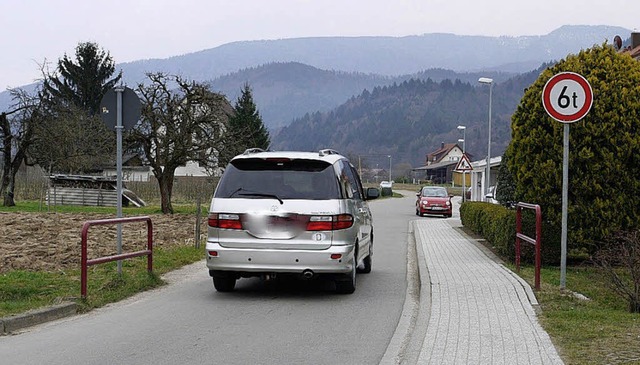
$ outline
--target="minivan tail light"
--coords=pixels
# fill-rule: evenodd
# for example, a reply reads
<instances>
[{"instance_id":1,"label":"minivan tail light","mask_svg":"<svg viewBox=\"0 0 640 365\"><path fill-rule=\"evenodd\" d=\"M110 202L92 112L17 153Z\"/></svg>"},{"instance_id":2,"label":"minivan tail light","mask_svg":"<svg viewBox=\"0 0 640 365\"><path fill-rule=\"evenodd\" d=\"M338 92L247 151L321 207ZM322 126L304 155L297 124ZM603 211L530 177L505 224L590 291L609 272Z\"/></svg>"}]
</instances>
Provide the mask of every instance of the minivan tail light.
<instances>
[{"instance_id":1,"label":"minivan tail light","mask_svg":"<svg viewBox=\"0 0 640 365\"><path fill-rule=\"evenodd\" d=\"M242 223L240 217L240 215L236 214L217 213L213 213L208 216L208 225L211 227L225 229L229 229L242 230Z\"/></svg>"},{"instance_id":2,"label":"minivan tail light","mask_svg":"<svg viewBox=\"0 0 640 365\"><path fill-rule=\"evenodd\" d=\"M354 225L353 224L353 216L347 214L336 215L336 219L334 222L334 229L336 230L349 228Z\"/></svg>"},{"instance_id":3,"label":"minivan tail light","mask_svg":"<svg viewBox=\"0 0 640 365\"><path fill-rule=\"evenodd\" d=\"M332 230L332 220L333 216L311 216L307 225L307 231L327 231Z\"/></svg>"},{"instance_id":4,"label":"minivan tail light","mask_svg":"<svg viewBox=\"0 0 640 365\"><path fill-rule=\"evenodd\" d=\"M353 216L346 214L340 214L342 215L320 216L311 216L307 224L307 231L324 231L339 230L349 228L353 225Z\"/></svg>"}]
</instances>

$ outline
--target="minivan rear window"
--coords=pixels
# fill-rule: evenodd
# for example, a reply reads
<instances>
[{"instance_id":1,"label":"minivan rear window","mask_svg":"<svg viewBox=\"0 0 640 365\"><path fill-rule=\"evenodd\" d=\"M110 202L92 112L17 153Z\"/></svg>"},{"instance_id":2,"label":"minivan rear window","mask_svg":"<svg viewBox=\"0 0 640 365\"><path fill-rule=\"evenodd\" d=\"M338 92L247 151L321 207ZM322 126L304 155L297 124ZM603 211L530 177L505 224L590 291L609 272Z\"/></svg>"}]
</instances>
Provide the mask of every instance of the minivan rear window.
<instances>
[{"instance_id":1,"label":"minivan rear window","mask_svg":"<svg viewBox=\"0 0 640 365\"><path fill-rule=\"evenodd\" d=\"M316 200L339 199L340 195L336 176L332 165L323 161L299 159L277 159L267 160L255 158L233 160L227 167L219 183L215 193L215 198L227 198L262 199L274 196L280 199L307 199Z\"/></svg>"}]
</instances>

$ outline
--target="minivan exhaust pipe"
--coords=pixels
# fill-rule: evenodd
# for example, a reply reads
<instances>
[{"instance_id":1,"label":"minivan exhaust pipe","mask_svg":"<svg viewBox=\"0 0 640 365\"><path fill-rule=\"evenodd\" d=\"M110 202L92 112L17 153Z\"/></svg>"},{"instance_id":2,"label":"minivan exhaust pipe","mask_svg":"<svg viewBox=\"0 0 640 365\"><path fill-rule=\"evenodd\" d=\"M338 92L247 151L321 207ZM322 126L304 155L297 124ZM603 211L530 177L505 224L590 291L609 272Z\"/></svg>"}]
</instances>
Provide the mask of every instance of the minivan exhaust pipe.
<instances>
[{"instance_id":1,"label":"minivan exhaust pipe","mask_svg":"<svg viewBox=\"0 0 640 365\"><path fill-rule=\"evenodd\" d=\"M302 272L303 279L309 280L313 278L315 274L314 273L311 269L307 269Z\"/></svg>"}]
</instances>

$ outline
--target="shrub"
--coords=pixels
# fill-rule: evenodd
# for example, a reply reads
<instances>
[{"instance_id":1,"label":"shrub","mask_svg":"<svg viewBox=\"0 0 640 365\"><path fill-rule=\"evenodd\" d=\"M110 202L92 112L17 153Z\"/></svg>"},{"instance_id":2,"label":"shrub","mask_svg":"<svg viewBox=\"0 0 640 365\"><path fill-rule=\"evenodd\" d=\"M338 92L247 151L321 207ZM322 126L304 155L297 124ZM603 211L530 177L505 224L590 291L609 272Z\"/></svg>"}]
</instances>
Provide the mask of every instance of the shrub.
<instances>
[{"instance_id":1,"label":"shrub","mask_svg":"<svg viewBox=\"0 0 640 365\"><path fill-rule=\"evenodd\" d=\"M605 246L594 255L594 262L605 270L610 277L612 286L616 294L628 300L630 313L640 313L640 230L633 230L631 231L619 231L606 241Z\"/></svg>"},{"instance_id":2,"label":"shrub","mask_svg":"<svg viewBox=\"0 0 640 365\"><path fill-rule=\"evenodd\" d=\"M640 135L637 131L640 127L640 63L626 54L617 53L611 46L604 44L572 55L543 71L535 83L528 87L511 119L512 138L503 158L515 188L513 195L515 200L534 202L541 205L544 219L558 227L561 223L563 148L562 138L564 125L550 118L544 110L540 97L543 88L551 76L560 72L576 72L587 78L596 96L590 112L585 119L571 126L569 160L569 173L570 179L568 238L572 249L593 253L597 250L598 243L615 231L636 229L640 227L640 205L636 204L640 191Z\"/></svg>"},{"instance_id":3,"label":"shrub","mask_svg":"<svg viewBox=\"0 0 640 365\"><path fill-rule=\"evenodd\" d=\"M488 241L501 257L510 260L515 260L516 218L516 211L499 205L483 202L465 202L461 205L460 212L462 224ZM547 221L543 221L542 230L542 262L546 264L558 264L560 259L560 229ZM533 211L523 210L522 232L528 236L535 237L535 215ZM523 242L521 252L521 261L526 262L533 262L535 253L532 245Z\"/></svg>"}]
</instances>

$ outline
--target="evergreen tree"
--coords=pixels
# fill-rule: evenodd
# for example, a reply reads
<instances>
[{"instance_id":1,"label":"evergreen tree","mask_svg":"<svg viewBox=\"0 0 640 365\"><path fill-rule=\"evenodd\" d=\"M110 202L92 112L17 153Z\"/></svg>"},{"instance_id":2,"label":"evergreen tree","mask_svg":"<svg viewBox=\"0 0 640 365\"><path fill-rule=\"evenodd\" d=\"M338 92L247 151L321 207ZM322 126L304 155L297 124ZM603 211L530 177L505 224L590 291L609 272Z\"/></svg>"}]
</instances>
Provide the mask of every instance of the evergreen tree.
<instances>
[{"instance_id":1,"label":"evergreen tree","mask_svg":"<svg viewBox=\"0 0 640 365\"><path fill-rule=\"evenodd\" d=\"M266 150L269 148L270 142L269 132L264 125L261 117L253 100L252 91L248 83L245 84L241 95L237 100L234 107L234 115L230 116L229 123L231 135L236 137L236 153L240 153L249 148L260 148Z\"/></svg>"},{"instance_id":2,"label":"evergreen tree","mask_svg":"<svg viewBox=\"0 0 640 365\"><path fill-rule=\"evenodd\" d=\"M44 82L44 91L50 94L53 98L75 106L87 111L91 115L97 114L101 100L105 93L119 82L122 76L121 71L116 77L109 79L115 73L115 64L110 54L102 49L94 42L79 43L75 50L75 61L65 54L58 62L57 74L46 76Z\"/></svg>"}]
</instances>

